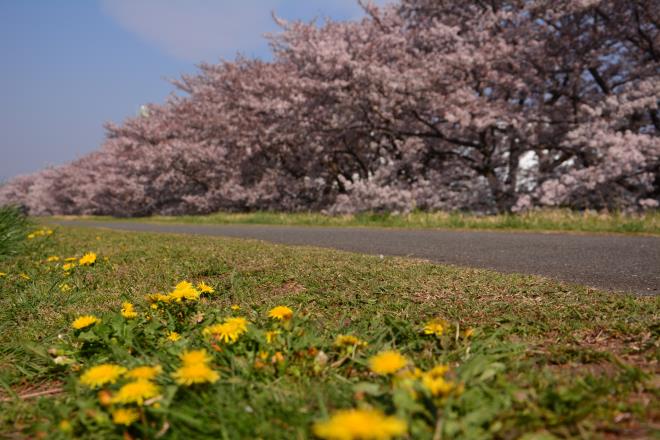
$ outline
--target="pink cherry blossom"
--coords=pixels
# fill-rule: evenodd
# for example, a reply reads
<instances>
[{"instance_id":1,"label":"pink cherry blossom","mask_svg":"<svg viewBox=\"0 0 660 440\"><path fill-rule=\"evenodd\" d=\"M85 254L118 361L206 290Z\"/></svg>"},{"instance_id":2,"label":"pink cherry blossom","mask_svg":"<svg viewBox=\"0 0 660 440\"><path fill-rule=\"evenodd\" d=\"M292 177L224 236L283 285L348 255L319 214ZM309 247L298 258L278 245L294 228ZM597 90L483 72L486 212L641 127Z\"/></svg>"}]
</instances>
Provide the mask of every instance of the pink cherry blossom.
<instances>
[{"instance_id":1,"label":"pink cherry blossom","mask_svg":"<svg viewBox=\"0 0 660 440\"><path fill-rule=\"evenodd\" d=\"M655 209L660 203L660 46L658 9L652 0L497 0L491 1L404 0L382 8L363 3L367 16L359 21L310 23L278 21L281 31L269 37L274 57L270 62L243 58L216 64L200 64L198 73L172 82L180 92L163 103L147 105L139 116L108 126L106 140L96 152L68 164L13 179L0 187L0 203L20 203L34 214L103 214L126 216L256 210L315 210L336 213L365 211L468 210L483 212L519 211L539 206L628 210Z\"/></svg>"}]
</instances>

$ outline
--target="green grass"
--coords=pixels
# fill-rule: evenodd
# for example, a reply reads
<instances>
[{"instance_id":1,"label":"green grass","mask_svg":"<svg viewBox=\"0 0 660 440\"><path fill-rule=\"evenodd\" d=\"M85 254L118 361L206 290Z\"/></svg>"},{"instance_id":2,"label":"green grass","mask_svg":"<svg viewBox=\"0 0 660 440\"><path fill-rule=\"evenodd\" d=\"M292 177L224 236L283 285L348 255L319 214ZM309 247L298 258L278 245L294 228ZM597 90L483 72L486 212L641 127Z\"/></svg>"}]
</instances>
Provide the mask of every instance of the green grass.
<instances>
[{"instance_id":1,"label":"green grass","mask_svg":"<svg viewBox=\"0 0 660 440\"><path fill-rule=\"evenodd\" d=\"M86 367L103 359L130 359L140 353L138 348L126 350L125 338L139 339L158 320L148 319L128 328L116 314L124 300L133 302L140 311L149 309L144 295L170 290L179 280L205 281L217 290L190 315L181 315L192 335L181 346L200 346L199 326L230 313L230 305L239 305L254 327L244 343L214 355L222 377L218 383L191 391L168 387L163 412L168 428L165 438L240 438L289 439L309 437L311 424L338 409L367 403L410 419L410 438L433 438L436 416L440 413L442 438L592 438L649 438L659 420L657 376L660 298L609 293L532 276L506 275L484 270L456 268L397 258L381 258L322 249L293 247L234 239L60 228L53 235L31 239L28 252L0 263L0 271L9 274L0 280L0 406L0 431L16 437L122 438L123 430L111 424L93 394L77 385L78 370L55 364L47 349L62 346L82 347L69 326L75 317L90 312L104 318L104 332L118 331L123 335L92 355L68 354ZM437 403L437 414L422 414L417 401L367 373L366 358L386 347L396 347L423 369L442 362L452 366L452 377L466 385L464 394ZM261 374L250 368L250 347L268 324L267 310L282 303L294 308L296 327L283 349L291 361L284 367ZM338 333L352 333L370 342L365 351L336 368L332 342ZM44 262L48 256L79 257L89 250L100 255L95 266L76 269L67 277L58 262ZM425 322L438 316L451 323L445 339L440 342L420 334ZM178 362L174 349L153 350L145 341L142 354L160 362ZM320 367L304 354L313 348L329 354L330 363ZM161 421L132 432L131 436L153 437L165 424ZM467 328L476 329L471 339L453 336ZM100 333L84 332L90 343L99 344ZM54 394L35 398L20 397L45 390ZM71 289L61 292L64 283Z\"/></svg>"},{"instance_id":2,"label":"green grass","mask_svg":"<svg viewBox=\"0 0 660 440\"><path fill-rule=\"evenodd\" d=\"M417 211L404 215L399 215L368 213L340 216L331 216L318 213L286 213L264 212L242 213L218 213L194 216L157 216L133 219L130 221L140 221L172 223L219 224L258 224L281 225L330 226L360 226L410 228L442 228L531 231L564 231L596 233L660 234L660 211L654 211L641 214L603 213L591 211L578 212L567 210L538 210L520 214L508 214L481 216L467 213L425 212ZM75 217L81 218L111 220L111 217ZM117 219L124 221L128 219Z\"/></svg>"},{"instance_id":3,"label":"green grass","mask_svg":"<svg viewBox=\"0 0 660 440\"><path fill-rule=\"evenodd\" d=\"M4 258L10 255L14 255L20 251L21 246L26 239L30 223L24 214L18 208L11 206L0 206L0 259Z\"/></svg>"}]
</instances>

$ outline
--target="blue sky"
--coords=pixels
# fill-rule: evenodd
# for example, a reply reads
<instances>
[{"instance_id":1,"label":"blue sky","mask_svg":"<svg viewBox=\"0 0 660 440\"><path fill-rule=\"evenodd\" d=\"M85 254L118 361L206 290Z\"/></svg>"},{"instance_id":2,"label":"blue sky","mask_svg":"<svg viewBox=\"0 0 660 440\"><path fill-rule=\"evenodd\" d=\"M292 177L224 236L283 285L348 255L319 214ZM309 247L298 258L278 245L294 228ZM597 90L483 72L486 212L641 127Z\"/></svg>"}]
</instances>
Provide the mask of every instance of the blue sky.
<instances>
[{"instance_id":1,"label":"blue sky","mask_svg":"<svg viewBox=\"0 0 660 440\"><path fill-rule=\"evenodd\" d=\"M107 121L119 122L137 112L141 104L162 101L173 90L166 79L193 72L197 62L234 58L237 52L250 56L269 58L268 46L261 35L278 29L271 19L271 10L282 18L310 20L315 17L330 17L338 20L355 19L363 14L356 0L16 0L0 0L0 137L0 181L49 166L65 163L99 147L104 135L102 124Z\"/></svg>"}]
</instances>

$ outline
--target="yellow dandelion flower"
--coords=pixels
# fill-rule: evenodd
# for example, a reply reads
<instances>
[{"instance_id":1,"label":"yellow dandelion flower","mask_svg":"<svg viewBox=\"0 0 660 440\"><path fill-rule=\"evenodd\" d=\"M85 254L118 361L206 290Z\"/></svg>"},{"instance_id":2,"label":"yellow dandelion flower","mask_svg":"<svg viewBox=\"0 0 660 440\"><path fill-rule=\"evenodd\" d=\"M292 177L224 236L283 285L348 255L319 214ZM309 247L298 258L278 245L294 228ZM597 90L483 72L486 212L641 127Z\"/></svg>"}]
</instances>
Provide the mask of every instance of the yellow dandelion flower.
<instances>
[{"instance_id":1,"label":"yellow dandelion flower","mask_svg":"<svg viewBox=\"0 0 660 440\"><path fill-rule=\"evenodd\" d=\"M404 435L407 431L406 423L402 420L393 416L387 416L379 411L371 409L350 409L337 411L328 420L315 423L313 427L313 431L316 436L322 439L329 440L387 440L395 437Z\"/></svg>"},{"instance_id":2,"label":"yellow dandelion flower","mask_svg":"<svg viewBox=\"0 0 660 440\"><path fill-rule=\"evenodd\" d=\"M169 297L177 302L180 302L184 299L192 301L198 300L201 293L193 287L191 283L187 281L182 281L176 285L174 290L169 294Z\"/></svg>"},{"instance_id":3,"label":"yellow dandelion flower","mask_svg":"<svg viewBox=\"0 0 660 440\"><path fill-rule=\"evenodd\" d=\"M236 311L240 310L242 308L238 305L233 305L229 308L231 308L231 310Z\"/></svg>"},{"instance_id":4,"label":"yellow dandelion flower","mask_svg":"<svg viewBox=\"0 0 660 440\"><path fill-rule=\"evenodd\" d=\"M42 229L34 231L26 236L28 239L32 239L36 237L47 236L45 235L50 235L54 232L51 230L46 228L42 228Z\"/></svg>"},{"instance_id":5,"label":"yellow dandelion flower","mask_svg":"<svg viewBox=\"0 0 660 440\"><path fill-rule=\"evenodd\" d=\"M192 283L189 282L185 280L184 280L180 282L175 286L175 290L183 290L188 289L193 287Z\"/></svg>"},{"instance_id":6,"label":"yellow dandelion flower","mask_svg":"<svg viewBox=\"0 0 660 440\"><path fill-rule=\"evenodd\" d=\"M473 328L469 328L465 330L464 335L465 338L469 338L473 336L475 330Z\"/></svg>"},{"instance_id":7,"label":"yellow dandelion flower","mask_svg":"<svg viewBox=\"0 0 660 440\"><path fill-rule=\"evenodd\" d=\"M120 388L112 399L113 403L126 404L134 403L141 406L144 402L144 401L159 395L159 389L154 383L143 379L139 379L135 381L127 383Z\"/></svg>"},{"instance_id":8,"label":"yellow dandelion flower","mask_svg":"<svg viewBox=\"0 0 660 440\"><path fill-rule=\"evenodd\" d=\"M232 318L226 318L223 323L213 325L208 327L203 330L203 335L210 335L222 342L227 343L234 343L241 335L247 331L247 319L240 317L234 317Z\"/></svg>"},{"instance_id":9,"label":"yellow dandelion flower","mask_svg":"<svg viewBox=\"0 0 660 440\"><path fill-rule=\"evenodd\" d=\"M184 365L188 365L199 364L210 362L211 358L208 354L205 349L199 349L201 350L186 351L179 356Z\"/></svg>"},{"instance_id":10,"label":"yellow dandelion flower","mask_svg":"<svg viewBox=\"0 0 660 440\"><path fill-rule=\"evenodd\" d=\"M155 366L144 366L136 367L128 371L124 376L134 379L152 380L162 372L162 368L159 364Z\"/></svg>"},{"instance_id":11,"label":"yellow dandelion flower","mask_svg":"<svg viewBox=\"0 0 660 440\"><path fill-rule=\"evenodd\" d=\"M442 321L438 320L434 320L427 323L423 330L425 334L430 335L434 335L438 337L442 336L443 333L447 325Z\"/></svg>"},{"instance_id":12,"label":"yellow dandelion flower","mask_svg":"<svg viewBox=\"0 0 660 440\"><path fill-rule=\"evenodd\" d=\"M75 268L76 264L74 263L65 263L62 267L62 268L66 273L74 268Z\"/></svg>"},{"instance_id":13,"label":"yellow dandelion flower","mask_svg":"<svg viewBox=\"0 0 660 440\"><path fill-rule=\"evenodd\" d=\"M206 336L212 336L224 341L225 342L229 342L230 336L232 333L232 329L224 323L217 323L219 324L214 324L203 329L202 334Z\"/></svg>"},{"instance_id":14,"label":"yellow dandelion flower","mask_svg":"<svg viewBox=\"0 0 660 440\"><path fill-rule=\"evenodd\" d=\"M102 322L98 318L92 315L85 315L79 317L72 322L72 327L77 330L85 328L97 323Z\"/></svg>"},{"instance_id":15,"label":"yellow dandelion flower","mask_svg":"<svg viewBox=\"0 0 660 440\"><path fill-rule=\"evenodd\" d=\"M369 368L375 373L381 375L393 374L405 367L408 363L407 359L398 352L391 350L386 351L382 351L369 359Z\"/></svg>"},{"instance_id":16,"label":"yellow dandelion flower","mask_svg":"<svg viewBox=\"0 0 660 440\"><path fill-rule=\"evenodd\" d=\"M148 301L153 303L160 302L169 302L172 298L168 295L167 295L160 293L153 293L155 294L150 294L146 297Z\"/></svg>"},{"instance_id":17,"label":"yellow dandelion flower","mask_svg":"<svg viewBox=\"0 0 660 440\"><path fill-rule=\"evenodd\" d=\"M63 432L67 433L71 433L73 430L73 428L71 424L68 420L64 419L58 424L58 428Z\"/></svg>"},{"instance_id":18,"label":"yellow dandelion flower","mask_svg":"<svg viewBox=\"0 0 660 440\"><path fill-rule=\"evenodd\" d=\"M215 291L212 287L203 282L199 282L201 283L198 283L197 288L201 293L214 293Z\"/></svg>"},{"instance_id":19,"label":"yellow dandelion flower","mask_svg":"<svg viewBox=\"0 0 660 440\"><path fill-rule=\"evenodd\" d=\"M338 335L334 343L335 346L344 348L347 347L364 347L368 345L367 342L364 341L355 336L351 335Z\"/></svg>"},{"instance_id":20,"label":"yellow dandelion flower","mask_svg":"<svg viewBox=\"0 0 660 440\"><path fill-rule=\"evenodd\" d=\"M120 408L112 412L112 420L114 424L128 426L140 419L139 413L136 409L130 408Z\"/></svg>"},{"instance_id":21,"label":"yellow dandelion flower","mask_svg":"<svg viewBox=\"0 0 660 440\"><path fill-rule=\"evenodd\" d=\"M124 302L122 305L121 311L121 315L125 318L129 319L134 318L138 316L138 314L134 309L134 307L132 303L128 302Z\"/></svg>"},{"instance_id":22,"label":"yellow dandelion flower","mask_svg":"<svg viewBox=\"0 0 660 440\"><path fill-rule=\"evenodd\" d=\"M397 374L396 379L405 381L406 380L411 380L418 379L422 377L424 373L421 369L417 368L413 368L415 369L408 369L401 371Z\"/></svg>"},{"instance_id":23,"label":"yellow dandelion flower","mask_svg":"<svg viewBox=\"0 0 660 440\"><path fill-rule=\"evenodd\" d=\"M421 379L422 385L434 396L444 396L450 393L455 387L453 383L445 380L444 376L449 370L449 366L445 365L438 365L428 371L422 374Z\"/></svg>"},{"instance_id":24,"label":"yellow dandelion flower","mask_svg":"<svg viewBox=\"0 0 660 440\"><path fill-rule=\"evenodd\" d=\"M281 334L281 331L277 330L273 331L267 331L265 335L267 344L271 344L272 343L275 338L276 340L277 335Z\"/></svg>"},{"instance_id":25,"label":"yellow dandelion flower","mask_svg":"<svg viewBox=\"0 0 660 440\"><path fill-rule=\"evenodd\" d=\"M60 257L58 256L50 256L45 260L48 262L56 262L60 260Z\"/></svg>"},{"instance_id":26,"label":"yellow dandelion flower","mask_svg":"<svg viewBox=\"0 0 660 440\"><path fill-rule=\"evenodd\" d=\"M150 305L150 308L154 310L157 310L158 308L158 304L154 303Z\"/></svg>"},{"instance_id":27,"label":"yellow dandelion flower","mask_svg":"<svg viewBox=\"0 0 660 440\"><path fill-rule=\"evenodd\" d=\"M93 252L88 252L81 257L79 261L79 265L84 266L90 266L94 264L97 258L97 255Z\"/></svg>"},{"instance_id":28,"label":"yellow dandelion flower","mask_svg":"<svg viewBox=\"0 0 660 440\"><path fill-rule=\"evenodd\" d=\"M191 385L203 383L215 383L219 378L219 374L213 370L205 363L198 362L200 363L192 363L186 364L186 363L172 374L172 376L178 384L190 386Z\"/></svg>"},{"instance_id":29,"label":"yellow dandelion flower","mask_svg":"<svg viewBox=\"0 0 660 440\"><path fill-rule=\"evenodd\" d=\"M437 365L426 373L432 377L441 377L445 375L449 370L449 366L447 365Z\"/></svg>"},{"instance_id":30,"label":"yellow dandelion flower","mask_svg":"<svg viewBox=\"0 0 660 440\"><path fill-rule=\"evenodd\" d=\"M0 277L6 277L7 275L8 274L4 272L0 272Z\"/></svg>"},{"instance_id":31,"label":"yellow dandelion flower","mask_svg":"<svg viewBox=\"0 0 660 440\"><path fill-rule=\"evenodd\" d=\"M434 396L444 396L450 393L454 388L454 383L447 381L442 377L435 377L429 374L424 374L422 377L422 383L425 388Z\"/></svg>"},{"instance_id":32,"label":"yellow dandelion flower","mask_svg":"<svg viewBox=\"0 0 660 440\"><path fill-rule=\"evenodd\" d=\"M229 317L225 319L225 322L232 325L233 326L242 333L246 332L248 323L247 319L243 317Z\"/></svg>"},{"instance_id":33,"label":"yellow dandelion flower","mask_svg":"<svg viewBox=\"0 0 660 440\"><path fill-rule=\"evenodd\" d=\"M26 280L30 280L31 279L30 276L25 273L20 273L19 276L24 279Z\"/></svg>"},{"instance_id":34,"label":"yellow dandelion flower","mask_svg":"<svg viewBox=\"0 0 660 440\"><path fill-rule=\"evenodd\" d=\"M72 289L71 286L65 283L61 283L63 284L59 284L59 286L60 292L65 293L71 290Z\"/></svg>"},{"instance_id":35,"label":"yellow dandelion flower","mask_svg":"<svg viewBox=\"0 0 660 440\"><path fill-rule=\"evenodd\" d=\"M178 341L181 337L180 334L174 331L170 331L167 337L167 340L174 342Z\"/></svg>"},{"instance_id":36,"label":"yellow dandelion flower","mask_svg":"<svg viewBox=\"0 0 660 440\"><path fill-rule=\"evenodd\" d=\"M94 388L99 387L108 383L115 383L122 374L126 372L126 368L122 366L114 364L101 364L90 368L81 375L80 382L85 385Z\"/></svg>"},{"instance_id":37,"label":"yellow dandelion flower","mask_svg":"<svg viewBox=\"0 0 660 440\"><path fill-rule=\"evenodd\" d=\"M66 262L71 262L76 261L79 259L76 257L69 257L64 260Z\"/></svg>"},{"instance_id":38,"label":"yellow dandelion flower","mask_svg":"<svg viewBox=\"0 0 660 440\"><path fill-rule=\"evenodd\" d=\"M277 306L269 311L268 316L272 318L277 320L284 321L291 319L293 315L292 309L286 306Z\"/></svg>"}]
</instances>

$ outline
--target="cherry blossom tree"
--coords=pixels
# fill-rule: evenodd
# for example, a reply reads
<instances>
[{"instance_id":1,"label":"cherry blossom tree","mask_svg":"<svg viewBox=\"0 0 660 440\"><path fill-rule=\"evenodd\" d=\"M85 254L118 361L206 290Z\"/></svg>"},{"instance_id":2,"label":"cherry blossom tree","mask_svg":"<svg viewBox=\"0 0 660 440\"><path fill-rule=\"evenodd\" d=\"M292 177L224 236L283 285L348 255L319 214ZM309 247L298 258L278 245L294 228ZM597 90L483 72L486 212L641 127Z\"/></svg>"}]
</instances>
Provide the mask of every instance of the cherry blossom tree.
<instances>
[{"instance_id":1,"label":"cherry blossom tree","mask_svg":"<svg viewBox=\"0 0 660 440\"><path fill-rule=\"evenodd\" d=\"M404 0L381 9L365 3L366 17L358 21L311 23L278 21L282 31L270 37L274 61L245 59L199 66L199 72L173 82L180 92L161 105L147 105L141 115L107 127L107 139L99 151L69 164L12 180L0 188L0 202L24 203L34 214L71 213L108 214L125 216L211 212L217 210L323 210L330 212L434 210L515 211L543 205L604 209L645 209L657 207L660 199L660 118L658 108L660 85L659 16L652 0L489 0Z\"/></svg>"}]
</instances>

